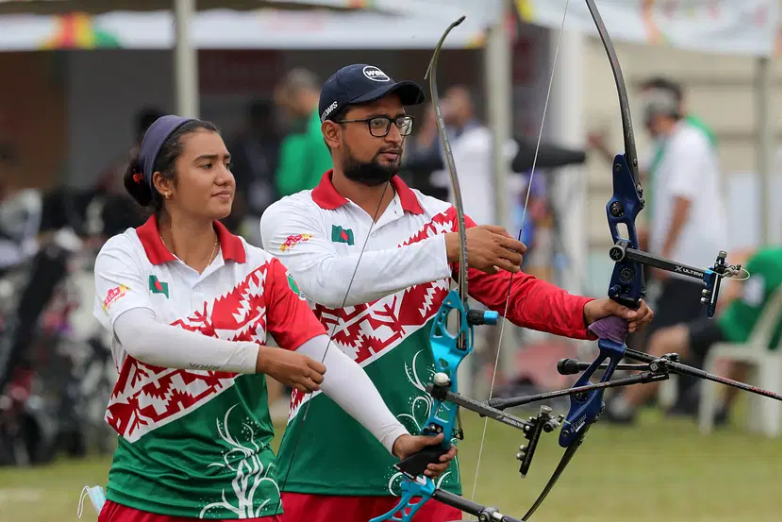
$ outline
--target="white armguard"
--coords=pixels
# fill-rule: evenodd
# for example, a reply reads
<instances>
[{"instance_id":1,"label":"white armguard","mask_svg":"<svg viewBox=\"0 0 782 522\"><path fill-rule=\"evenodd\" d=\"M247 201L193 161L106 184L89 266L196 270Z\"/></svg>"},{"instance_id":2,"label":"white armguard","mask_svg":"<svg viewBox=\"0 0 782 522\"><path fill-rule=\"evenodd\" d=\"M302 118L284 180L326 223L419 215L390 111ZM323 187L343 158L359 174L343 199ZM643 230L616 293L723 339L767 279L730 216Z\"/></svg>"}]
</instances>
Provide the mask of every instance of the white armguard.
<instances>
[{"instance_id":1,"label":"white armguard","mask_svg":"<svg viewBox=\"0 0 782 522\"><path fill-rule=\"evenodd\" d=\"M147 364L169 368L222 371L254 375L259 346L256 342L234 342L206 336L156 321L153 310L145 308L135 308L121 314L114 322L114 334L124 350L135 359Z\"/></svg>"},{"instance_id":2,"label":"white armguard","mask_svg":"<svg viewBox=\"0 0 782 522\"><path fill-rule=\"evenodd\" d=\"M396 438L409 432L391 413L374 385L363 369L338 348L332 345L328 350L324 364L327 368L321 388L323 392L333 400L344 410L353 417L377 438L391 454ZM319 362L322 361L328 344L328 336L320 335L304 343L297 351Z\"/></svg>"}]
</instances>

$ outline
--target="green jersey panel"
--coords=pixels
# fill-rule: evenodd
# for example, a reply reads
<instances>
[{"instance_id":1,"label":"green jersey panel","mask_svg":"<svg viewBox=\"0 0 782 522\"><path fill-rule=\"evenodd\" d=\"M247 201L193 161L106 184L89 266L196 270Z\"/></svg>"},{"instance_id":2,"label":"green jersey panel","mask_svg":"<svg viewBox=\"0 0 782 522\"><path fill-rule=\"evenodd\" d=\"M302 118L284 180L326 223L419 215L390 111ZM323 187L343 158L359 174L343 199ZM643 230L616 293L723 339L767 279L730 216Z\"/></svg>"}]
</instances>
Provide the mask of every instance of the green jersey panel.
<instances>
[{"instance_id":1,"label":"green jersey panel","mask_svg":"<svg viewBox=\"0 0 782 522\"><path fill-rule=\"evenodd\" d=\"M208 519L245 519L281 513L273 452L270 446L274 433L269 411L265 377L261 375L237 376L232 386L191 412L158 428L132 443L121 436L109 475L107 499L140 510L177 517Z\"/></svg>"},{"instance_id":2,"label":"green jersey panel","mask_svg":"<svg viewBox=\"0 0 782 522\"><path fill-rule=\"evenodd\" d=\"M307 402L294 406L294 413L281 444L277 461L279 478L288 475L284 485L284 491L303 493L333 495L399 496L402 475L392 467L399 460L389 453L374 436L326 396L321 393L312 398L302 432L301 418L307 407ZM413 435L420 433L430 413L433 399L424 389L435 369L429 339L432 321L428 323L407 337L398 345L366 365L364 369L377 388L389 409ZM450 492L462 494L458 461L454 459L448 470L437 479L437 485ZM291 459L295 446L295 455L291 466Z\"/></svg>"}]
</instances>

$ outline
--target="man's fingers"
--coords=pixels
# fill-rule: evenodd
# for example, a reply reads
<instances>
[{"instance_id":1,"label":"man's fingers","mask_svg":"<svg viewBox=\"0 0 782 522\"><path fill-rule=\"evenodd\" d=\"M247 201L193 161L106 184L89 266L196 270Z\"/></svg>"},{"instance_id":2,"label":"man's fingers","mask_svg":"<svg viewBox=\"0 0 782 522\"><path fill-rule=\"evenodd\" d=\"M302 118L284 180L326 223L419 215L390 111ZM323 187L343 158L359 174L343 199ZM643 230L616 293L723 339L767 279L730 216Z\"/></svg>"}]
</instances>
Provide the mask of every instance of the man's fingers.
<instances>
[{"instance_id":1,"label":"man's fingers","mask_svg":"<svg viewBox=\"0 0 782 522\"><path fill-rule=\"evenodd\" d=\"M493 225L484 225L480 227L493 233L510 238L514 237L509 234L509 233L504 227Z\"/></svg>"},{"instance_id":2,"label":"man's fingers","mask_svg":"<svg viewBox=\"0 0 782 522\"><path fill-rule=\"evenodd\" d=\"M512 237L504 237L500 239L499 244L506 249L514 251L520 254L526 253L527 249L526 245Z\"/></svg>"},{"instance_id":3,"label":"man's fingers","mask_svg":"<svg viewBox=\"0 0 782 522\"><path fill-rule=\"evenodd\" d=\"M519 273L520 269L519 265L515 264L510 261L503 259L498 259L497 261L498 267L503 270L513 273Z\"/></svg>"}]
</instances>

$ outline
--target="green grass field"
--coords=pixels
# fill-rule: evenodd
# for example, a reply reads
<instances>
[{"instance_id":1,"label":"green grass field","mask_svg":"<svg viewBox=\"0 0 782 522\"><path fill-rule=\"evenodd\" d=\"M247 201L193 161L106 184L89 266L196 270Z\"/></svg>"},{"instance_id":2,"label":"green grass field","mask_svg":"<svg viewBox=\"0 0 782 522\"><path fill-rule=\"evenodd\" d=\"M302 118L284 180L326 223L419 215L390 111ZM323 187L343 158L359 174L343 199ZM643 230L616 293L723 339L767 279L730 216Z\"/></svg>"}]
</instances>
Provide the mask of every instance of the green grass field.
<instances>
[{"instance_id":1,"label":"green grass field","mask_svg":"<svg viewBox=\"0 0 782 522\"><path fill-rule=\"evenodd\" d=\"M749 435L737 424L708 436L701 435L692 421L665 419L649 411L635 428L621 428L598 423L590 432L584 444L552 493L532 519L541 522L736 522L779 522L782 518L782 441ZM75 514L80 491L85 484L101 484L105 482L109 461L106 457L79 461L60 460L53 466L36 469L0 469L0 522L69 522L78 520ZM492 422L489 426L476 501L500 507L506 513L520 517L537 496L562 454L553 433L543 438L528 478L521 480L515 454L523 438L512 428ZM459 448L466 496L470 496L483 420L471 414L463 414L466 436ZM88 504L81 520L97 520Z\"/></svg>"}]
</instances>

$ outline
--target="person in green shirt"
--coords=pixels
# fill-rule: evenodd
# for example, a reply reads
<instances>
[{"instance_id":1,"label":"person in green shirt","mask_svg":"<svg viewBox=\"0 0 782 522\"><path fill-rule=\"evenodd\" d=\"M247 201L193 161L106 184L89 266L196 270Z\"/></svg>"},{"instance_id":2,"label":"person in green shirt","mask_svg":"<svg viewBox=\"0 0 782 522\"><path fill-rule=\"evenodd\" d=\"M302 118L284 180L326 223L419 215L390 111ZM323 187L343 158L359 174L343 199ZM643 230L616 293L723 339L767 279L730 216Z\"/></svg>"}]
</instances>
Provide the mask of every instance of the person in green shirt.
<instances>
[{"instance_id":1,"label":"person in green shirt","mask_svg":"<svg viewBox=\"0 0 782 522\"><path fill-rule=\"evenodd\" d=\"M703 318L660 329L649 340L647 353L658 357L670 353L678 353L683 359L690 355L702 360L714 344L722 342L743 343L747 341L763 311L776 289L782 285L782 246L772 246L759 249L747 262L746 269L750 276L746 281L741 282L737 297L715 319ZM602 418L619 423L632 423L635 419L636 411L657 393L660 382L627 387L608 404ZM727 412L736 394L736 388L727 388L726 393L716 419L720 423L727 422ZM744 380L746 376L746 365L735 362L727 376L737 380ZM782 321L778 321L769 343L768 350L776 350L782 335Z\"/></svg>"},{"instance_id":2,"label":"person in green shirt","mask_svg":"<svg viewBox=\"0 0 782 522\"><path fill-rule=\"evenodd\" d=\"M315 74L305 69L293 69L287 73L275 90L275 101L280 106L291 123L292 131L282 142L279 153L279 162L275 177L277 189L280 197L315 188L320 181L324 173L332 168L332 159L321 133L321 120L318 110L321 82Z\"/></svg>"}]
</instances>

